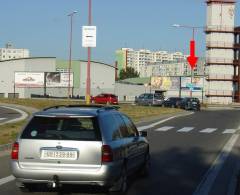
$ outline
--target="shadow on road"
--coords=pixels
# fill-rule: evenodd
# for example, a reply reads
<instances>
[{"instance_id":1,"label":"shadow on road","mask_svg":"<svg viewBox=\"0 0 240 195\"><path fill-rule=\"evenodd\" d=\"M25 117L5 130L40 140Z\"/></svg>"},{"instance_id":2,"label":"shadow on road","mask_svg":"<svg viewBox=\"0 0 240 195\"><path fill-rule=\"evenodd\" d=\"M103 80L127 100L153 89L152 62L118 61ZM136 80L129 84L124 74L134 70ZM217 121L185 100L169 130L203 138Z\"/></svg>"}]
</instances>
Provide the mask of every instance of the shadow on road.
<instances>
[{"instance_id":1,"label":"shadow on road","mask_svg":"<svg viewBox=\"0 0 240 195\"><path fill-rule=\"evenodd\" d=\"M193 193L203 177L212 164L212 161L207 162L206 155L213 155L215 159L217 157L214 155L220 151L206 152L198 148L193 148L186 150L182 150L176 147L168 150L157 153L152 152L151 157L151 165L148 177L140 177L137 173L129 178L129 189L126 195L190 195ZM92 195L94 194L99 195L108 194L105 189L99 187L87 186L68 185L64 185L60 190L53 190L45 188L41 188L36 191L35 190L36 194L59 194L57 195L72 194ZM232 154L228 158L232 159L235 163L239 161L239 157ZM219 188L219 192L216 193L216 195L226 194L226 192ZM231 178L222 178L221 176L221 180L228 180ZM228 166L233 168L232 164L227 165ZM238 147L238 154L240 150Z\"/></svg>"}]
</instances>

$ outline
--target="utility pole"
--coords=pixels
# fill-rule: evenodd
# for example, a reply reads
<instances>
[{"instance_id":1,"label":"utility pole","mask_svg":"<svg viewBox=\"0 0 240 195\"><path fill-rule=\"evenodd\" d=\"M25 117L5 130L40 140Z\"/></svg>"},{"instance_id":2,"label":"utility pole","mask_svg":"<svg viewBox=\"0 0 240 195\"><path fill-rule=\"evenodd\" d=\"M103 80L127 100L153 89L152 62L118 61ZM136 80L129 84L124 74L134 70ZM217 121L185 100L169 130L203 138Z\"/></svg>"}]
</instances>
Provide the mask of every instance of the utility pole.
<instances>
[{"instance_id":1,"label":"utility pole","mask_svg":"<svg viewBox=\"0 0 240 195\"><path fill-rule=\"evenodd\" d=\"M88 47L88 56L87 71L86 87L86 103L87 105L90 104L91 87L91 80L90 76L91 70L91 47ZM91 26L92 20L92 0L88 0L89 4L88 5L89 10L88 11L88 25Z\"/></svg>"}]
</instances>

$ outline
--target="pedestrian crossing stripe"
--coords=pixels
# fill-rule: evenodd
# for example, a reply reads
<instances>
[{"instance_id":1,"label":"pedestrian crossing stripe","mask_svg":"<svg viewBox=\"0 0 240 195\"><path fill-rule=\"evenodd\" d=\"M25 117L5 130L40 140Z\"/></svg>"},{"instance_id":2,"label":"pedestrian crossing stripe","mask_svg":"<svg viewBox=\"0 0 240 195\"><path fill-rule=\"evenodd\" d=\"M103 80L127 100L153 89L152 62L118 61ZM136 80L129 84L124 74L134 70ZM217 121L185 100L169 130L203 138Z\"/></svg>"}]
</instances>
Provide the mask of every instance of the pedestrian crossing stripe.
<instances>
[{"instance_id":1,"label":"pedestrian crossing stripe","mask_svg":"<svg viewBox=\"0 0 240 195\"><path fill-rule=\"evenodd\" d=\"M217 130L216 128L208 128L201 130L200 133L211 133Z\"/></svg>"},{"instance_id":2,"label":"pedestrian crossing stripe","mask_svg":"<svg viewBox=\"0 0 240 195\"><path fill-rule=\"evenodd\" d=\"M5 118L0 118L0 121L3 120L7 119Z\"/></svg>"},{"instance_id":3,"label":"pedestrian crossing stripe","mask_svg":"<svg viewBox=\"0 0 240 195\"><path fill-rule=\"evenodd\" d=\"M194 129L194 127L186 127L182 128L176 131L179 132L188 132Z\"/></svg>"},{"instance_id":4,"label":"pedestrian crossing stripe","mask_svg":"<svg viewBox=\"0 0 240 195\"><path fill-rule=\"evenodd\" d=\"M207 134L212 133L218 130L217 128L209 128L201 129L200 131L195 127L183 127L181 128L176 130L176 132L181 133L183 133L194 132L192 131L196 132L196 131L200 133ZM153 130L159 132L166 132L171 130L171 131L175 128L177 127L169 126L162 126L164 127L160 127ZM220 132L223 134L233 134L237 133L237 129L225 129Z\"/></svg>"},{"instance_id":5,"label":"pedestrian crossing stripe","mask_svg":"<svg viewBox=\"0 0 240 195\"><path fill-rule=\"evenodd\" d=\"M175 127L169 126L166 126L159 128L154 131L167 131L174 128Z\"/></svg>"},{"instance_id":6,"label":"pedestrian crossing stripe","mask_svg":"<svg viewBox=\"0 0 240 195\"><path fill-rule=\"evenodd\" d=\"M236 133L236 129L227 129L222 133L225 134L232 134Z\"/></svg>"}]
</instances>

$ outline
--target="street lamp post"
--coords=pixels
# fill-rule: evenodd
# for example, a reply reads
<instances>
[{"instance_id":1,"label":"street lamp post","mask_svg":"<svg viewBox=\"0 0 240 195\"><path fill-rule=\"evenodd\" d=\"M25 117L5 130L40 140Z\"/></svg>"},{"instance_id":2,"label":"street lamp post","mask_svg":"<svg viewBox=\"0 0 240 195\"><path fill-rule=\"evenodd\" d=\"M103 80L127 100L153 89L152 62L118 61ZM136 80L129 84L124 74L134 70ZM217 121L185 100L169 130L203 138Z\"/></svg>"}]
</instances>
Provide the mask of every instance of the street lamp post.
<instances>
[{"instance_id":1,"label":"street lamp post","mask_svg":"<svg viewBox=\"0 0 240 195\"><path fill-rule=\"evenodd\" d=\"M70 33L69 48L69 58L68 73L68 98L70 98L71 94L71 71L72 55L72 37L73 21L73 17L75 13L76 15L77 11L73 11L73 12L67 15L68 16L70 17Z\"/></svg>"},{"instance_id":2,"label":"street lamp post","mask_svg":"<svg viewBox=\"0 0 240 195\"><path fill-rule=\"evenodd\" d=\"M177 24L173 24L172 26L178 28L185 28L192 29L192 40L193 42L195 38L195 34L196 30L201 28L202 29L203 27L194 26L184 25ZM191 82L190 93L190 97L192 97L192 92L193 84L192 86L193 82L193 76L194 68L191 68Z\"/></svg>"}]
</instances>

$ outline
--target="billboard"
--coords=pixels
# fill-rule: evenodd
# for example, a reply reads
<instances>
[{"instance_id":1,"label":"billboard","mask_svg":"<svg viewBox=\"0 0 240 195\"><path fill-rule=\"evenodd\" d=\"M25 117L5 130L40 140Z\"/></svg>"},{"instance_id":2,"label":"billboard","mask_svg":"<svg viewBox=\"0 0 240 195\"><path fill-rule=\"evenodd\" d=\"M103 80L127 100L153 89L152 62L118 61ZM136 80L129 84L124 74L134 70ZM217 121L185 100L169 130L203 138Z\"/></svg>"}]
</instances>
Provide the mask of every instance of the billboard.
<instances>
[{"instance_id":1,"label":"billboard","mask_svg":"<svg viewBox=\"0 0 240 195\"><path fill-rule=\"evenodd\" d=\"M161 90L165 91L170 90L179 90L180 86L180 77L151 77L151 87L156 90Z\"/></svg>"},{"instance_id":2,"label":"billboard","mask_svg":"<svg viewBox=\"0 0 240 195\"><path fill-rule=\"evenodd\" d=\"M45 73L46 81L46 87L68 87L69 85L69 75L66 71L66 73L54 72L47 72ZM73 87L73 73L70 73L70 87Z\"/></svg>"},{"instance_id":3,"label":"billboard","mask_svg":"<svg viewBox=\"0 0 240 195\"><path fill-rule=\"evenodd\" d=\"M15 80L15 87L20 88L39 88L44 87L44 73L42 72L15 72L15 76L14 74Z\"/></svg>"},{"instance_id":4,"label":"billboard","mask_svg":"<svg viewBox=\"0 0 240 195\"><path fill-rule=\"evenodd\" d=\"M191 81L191 77L182 77L181 80L181 87L184 91L184 89L186 90L190 90L192 88L193 91L201 91L203 89L204 79L199 77L193 77L192 79L192 83Z\"/></svg>"}]
</instances>

